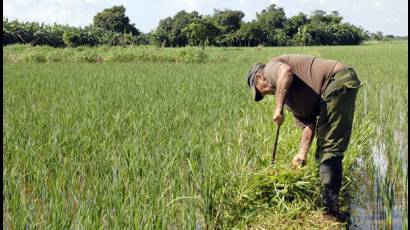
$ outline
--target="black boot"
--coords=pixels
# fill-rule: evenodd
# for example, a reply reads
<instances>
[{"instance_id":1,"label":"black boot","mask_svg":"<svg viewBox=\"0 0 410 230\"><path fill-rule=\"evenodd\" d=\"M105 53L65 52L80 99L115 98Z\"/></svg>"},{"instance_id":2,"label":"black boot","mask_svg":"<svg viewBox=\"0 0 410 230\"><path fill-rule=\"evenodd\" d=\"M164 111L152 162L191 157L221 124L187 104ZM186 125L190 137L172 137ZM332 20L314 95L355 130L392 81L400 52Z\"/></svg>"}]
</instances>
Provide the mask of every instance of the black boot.
<instances>
[{"instance_id":1,"label":"black boot","mask_svg":"<svg viewBox=\"0 0 410 230\"><path fill-rule=\"evenodd\" d=\"M340 208L339 207L339 199L338 192L337 194L334 190L325 187L325 190L323 196L323 200L326 213L327 212L332 214L339 213Z\"/></svg>"},{"instance_id":2,"label":"black boot","mask_svg":"<svg viewBox=\"0 0 410 230\"><path fill-rule=\"evenodd\" d=\"M325 210L328 214L335 217L341 221L345 221L344 215L340 214L339 199L339 194L341 186L342 178L342 157L334 157L320 164L320 176L322 183L324 187L323 202Z\"/></svg>"}]
</instances>

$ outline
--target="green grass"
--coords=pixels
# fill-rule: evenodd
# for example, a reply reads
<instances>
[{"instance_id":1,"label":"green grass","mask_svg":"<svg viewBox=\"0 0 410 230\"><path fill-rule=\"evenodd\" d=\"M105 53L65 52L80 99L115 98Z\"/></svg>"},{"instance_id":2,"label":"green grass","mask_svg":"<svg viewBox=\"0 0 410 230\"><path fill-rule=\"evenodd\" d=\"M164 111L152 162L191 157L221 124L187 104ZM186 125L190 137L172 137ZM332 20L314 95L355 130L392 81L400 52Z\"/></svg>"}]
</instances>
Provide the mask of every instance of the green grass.
<instances>
[{"instance_id":1,"label":"green grass","mask_svg":"<svg viewBox=\"0 0 410 230\"><path fill-rule=\"evenodd\" d=\"M222 56L216 56L214 55L210 57L202 50L190 47L178 49L163 49L155 47L145 46L130 46L126 48L122 47L109 47L103 46L96 48L87 47L67 48L55 48L44 46L35 47L28 45L14 45L6 47L3 53L3 61L9 63L97 63L106 62L119 63L129 62L138 63L155 62L188 63L195 63L214 62L221 61Z\"/></svg>"},{"instance_id":2,"label":"green grass","mask_svg":"<svg viewBox=\"0 0 410 230\"><path fill-rule=\"evenodd\" d=\"M274 55L286 53L304 53L339 60L354 67L365 86L359 90L351 143L344 159L345 175L343 193L343 209L348 210L349 196L354 196L355 173L362 170L376 171L380 170L371 163L376 150L387 159L387 175L380 192L384 196L385 212L389 213L392 206L407 198L407 141L408 101L407 42L371 44L362 46L254 48L206 48L206 58L196 63L186 59L175 61L186 49L158 49L151 47L115 48L91 48L55 50L45 47L5 46L3 68L4 79L3 98L3 157L4 161L3 180L3 227L15 229L28 228L71 228L92 229L96 228L177 229L211 228L230 229L276 229L280 226L309 229L337 227L337 223L321 219L319 206L320 184L314 159L314 144L309 154L308 166L301 170L290 170L290 160L297 151L300 135L290 113L286 112L286 120L281 129L275 168L269 168L275 128L271 119L274 106L273 96L257 104L252 101L244 77L251 65L256 62L266 62ZM41 57L51 57L53 51L58 63L46 60L44 65L24 58L32 52ZM97 55L102 61L97 64L85 63L77 57L80 53ZM164 58L121 59L114 62L107 57L128 53L132 57L156 56ZM356 165L357 158L364 158L365 164L361 166ZM379 183L376 173L369 182ZM402 210L407 221L407 205ZM382 192L393 189L393 193Z\"/></svg>"}]
</instances>

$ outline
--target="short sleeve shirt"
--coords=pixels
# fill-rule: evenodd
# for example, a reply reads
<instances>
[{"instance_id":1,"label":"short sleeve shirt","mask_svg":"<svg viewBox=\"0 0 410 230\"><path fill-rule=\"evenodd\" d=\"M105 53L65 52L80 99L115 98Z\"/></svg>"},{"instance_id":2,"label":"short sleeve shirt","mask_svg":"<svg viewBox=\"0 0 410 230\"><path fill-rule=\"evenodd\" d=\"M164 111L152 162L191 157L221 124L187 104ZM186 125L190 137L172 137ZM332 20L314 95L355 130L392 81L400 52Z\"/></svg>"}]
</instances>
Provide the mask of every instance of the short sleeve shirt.
<instances>
[{"instance_id":1,"label":"short sleeve shirt","mask_svg":"<svg viewBox=\"0 0 410 230\"><path fill-rule=\"evenodd\" d=\"M291 67L291 70L294 76L293 81L287 93L285 101L285 107L291 111L296 119L296 123L301 127L316 123L316 118L319 114L319 106L321 90L324 83L333 73L335 65L339 62L335 60L328 60L317 57L297 54L291 54L274 57L266 64L264 70L264 75L267 76L268 81L276 90L276 85L277 75L280 65L285 64Z\"/></svg>"}]
</instances>

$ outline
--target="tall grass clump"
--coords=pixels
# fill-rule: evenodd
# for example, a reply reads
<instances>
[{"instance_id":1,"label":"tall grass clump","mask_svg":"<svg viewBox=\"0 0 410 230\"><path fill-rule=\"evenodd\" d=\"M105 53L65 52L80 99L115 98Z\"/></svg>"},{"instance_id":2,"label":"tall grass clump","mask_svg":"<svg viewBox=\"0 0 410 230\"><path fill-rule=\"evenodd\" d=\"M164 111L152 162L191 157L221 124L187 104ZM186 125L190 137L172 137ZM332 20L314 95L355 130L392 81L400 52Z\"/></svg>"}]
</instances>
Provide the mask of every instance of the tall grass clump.
<instances>
[{"instance_id":1,"label":"tall grass clump","mask_svg":"<svg viewBox=\"0 0 410 230\"><path fill-rule=\"evenodd\" d=\"M8 63L92 63L108 62L123 63L134 63L155 62L164 63L162 62L185 63L204 63L225 60L227 60L221 55L210 57L206 52L192 47L175 50L169 49L150 48L133 46L127 47L107 47L103 46L96 48L87 47L65 48L52 48L45 46L34 47L25 45L12 45L6 47L3 56L3 62Z\"/></svg>"},{"instance_id":2,"label":"tall grass clump","mask_svg":"<svg viewBox=\"0 0 410 230\"><path fill-rule=\"evenodd\" d=\"M199 49L191 48L187 48L178 52L177 56L176 57L176 61L179 62L198 63L206 62L208 59L208 55L203 51Z\"/></svg>"}]
</instances>

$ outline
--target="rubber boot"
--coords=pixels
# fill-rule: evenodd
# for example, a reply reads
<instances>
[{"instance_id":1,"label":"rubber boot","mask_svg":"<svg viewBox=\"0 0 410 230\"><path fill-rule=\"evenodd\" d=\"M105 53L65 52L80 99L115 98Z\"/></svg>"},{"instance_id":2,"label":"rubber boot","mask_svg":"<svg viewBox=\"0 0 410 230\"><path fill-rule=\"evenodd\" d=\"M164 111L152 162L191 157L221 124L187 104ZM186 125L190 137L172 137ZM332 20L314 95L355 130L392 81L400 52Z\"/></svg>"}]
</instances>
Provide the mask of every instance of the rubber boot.
<instances>
[{"instance_id":1,"label":"rubber boot","mask_svg":"<svg viewBox=\"0 0 410 230\"><path fill-rule=\"evenodd\" d=\"M324 191L323 198L324 207L327 213L339 219L340 214L339 205L339 194L341 186L342 178L342 157L334 157L320 164L320 172L319 170L321 180L324 187Z\"/></svg>"}]
</instances>

